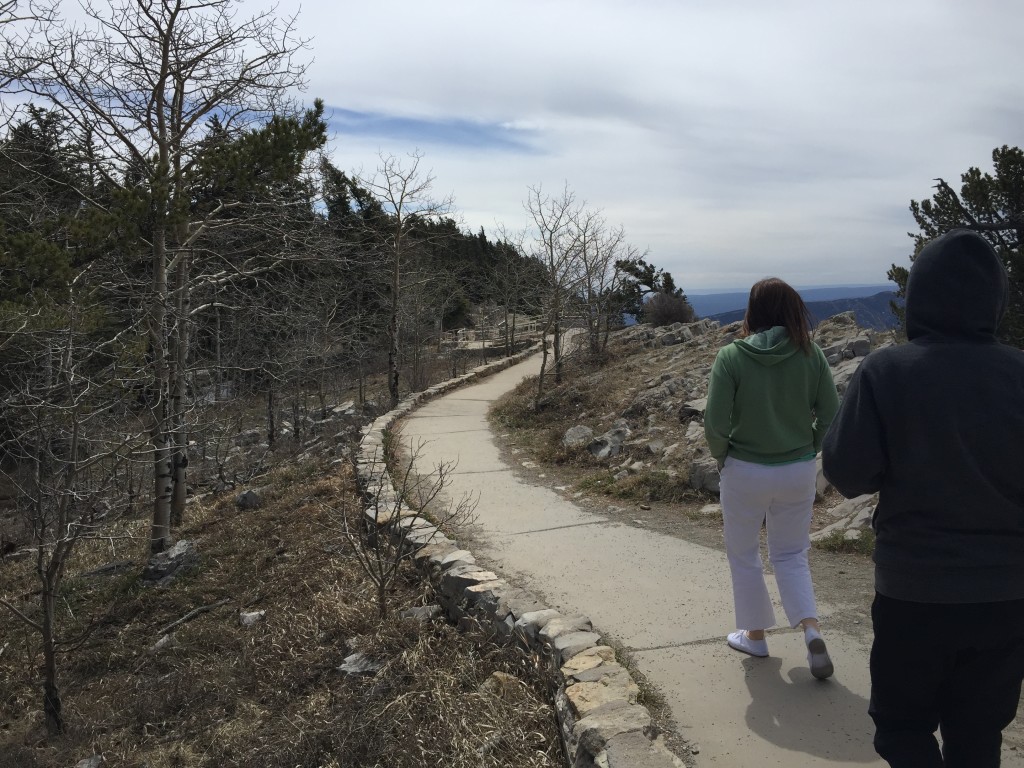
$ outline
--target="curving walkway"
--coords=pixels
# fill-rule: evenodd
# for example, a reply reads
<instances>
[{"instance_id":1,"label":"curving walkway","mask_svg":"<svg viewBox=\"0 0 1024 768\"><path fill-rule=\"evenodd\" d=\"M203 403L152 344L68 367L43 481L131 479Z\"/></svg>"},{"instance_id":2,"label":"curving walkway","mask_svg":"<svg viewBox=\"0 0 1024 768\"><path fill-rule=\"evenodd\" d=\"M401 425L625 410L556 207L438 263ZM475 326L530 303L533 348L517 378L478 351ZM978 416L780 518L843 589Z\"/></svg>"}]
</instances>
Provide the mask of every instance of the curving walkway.
<instances>
[{"instance_id":1,"label":"curving walkway","mask_svg":"<svg viewBox=\"0 0 1024 768\"><path fill-rule=\"evenodd\" d=\"M617 523L580 509L558 489L525 484L502 459L485 417L490 404L540 367L538 355L493 376L427 403L404 419L400 428L405 444L420 447L419 472L443 462L457 461L448 495L479 494L474 555L514 583L532 591L562 613L588 615L597 630L630 650L639 670L662 691L683 736L698 747L697 766L738 766L746 764L792 768L834 765L884 766L871 747L872 725L867 713L869 648L860 640L829 630L828 616L837 609L824 604L819 607L837 674L827 682L814 681L807 668L802 637L796 630L774 630L769 637L772 657L758 660L730 650L723 639L733 627L731 591L725 554L677 538ZM1023 765L1006 757L1003 766Z\"/></svg>"}]
</instances>

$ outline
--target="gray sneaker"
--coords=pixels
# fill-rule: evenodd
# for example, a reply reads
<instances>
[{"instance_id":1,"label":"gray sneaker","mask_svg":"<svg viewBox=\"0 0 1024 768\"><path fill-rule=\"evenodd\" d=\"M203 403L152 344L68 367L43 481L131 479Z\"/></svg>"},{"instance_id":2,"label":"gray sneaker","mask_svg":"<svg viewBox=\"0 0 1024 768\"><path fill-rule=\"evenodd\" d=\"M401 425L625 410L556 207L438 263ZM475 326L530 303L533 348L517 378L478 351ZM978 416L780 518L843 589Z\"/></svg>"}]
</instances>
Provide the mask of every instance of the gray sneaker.
<instances>
[{"instance_id":1,"label":"gray sneaker","mask_svg":"<svg viewBox=\"0 0 1024 768\"><path fill-rule=\"evenodd\" d=\"M812 676L819 680L823 680L832 676L834 672L834 667L826 648L824 640L820 636L810 639L807 644L808 654L808 663Z\"/></svg>"}]
</instances>

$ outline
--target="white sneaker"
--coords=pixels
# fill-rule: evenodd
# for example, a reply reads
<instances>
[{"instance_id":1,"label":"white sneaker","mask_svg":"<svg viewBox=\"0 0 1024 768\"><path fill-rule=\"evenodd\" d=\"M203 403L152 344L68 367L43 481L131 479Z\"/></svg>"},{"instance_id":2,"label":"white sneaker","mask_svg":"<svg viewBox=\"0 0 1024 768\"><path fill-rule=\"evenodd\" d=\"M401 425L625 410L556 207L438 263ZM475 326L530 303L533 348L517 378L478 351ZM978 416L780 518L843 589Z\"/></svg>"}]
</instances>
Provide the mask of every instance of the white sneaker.
<instances>
[{"instance_id":1,"label":"white sneaker","mask_svg":"<svg viewBox=\"0 0 1024 768\"><path fill-rule=\"evenodd\" d=\"M751 639L745 630L740 630L730 633L727 637L727 644L734 649L756 657L766 657L769 655L767 642L765 639L757 640Z\"/></svg>"}]
</instances>

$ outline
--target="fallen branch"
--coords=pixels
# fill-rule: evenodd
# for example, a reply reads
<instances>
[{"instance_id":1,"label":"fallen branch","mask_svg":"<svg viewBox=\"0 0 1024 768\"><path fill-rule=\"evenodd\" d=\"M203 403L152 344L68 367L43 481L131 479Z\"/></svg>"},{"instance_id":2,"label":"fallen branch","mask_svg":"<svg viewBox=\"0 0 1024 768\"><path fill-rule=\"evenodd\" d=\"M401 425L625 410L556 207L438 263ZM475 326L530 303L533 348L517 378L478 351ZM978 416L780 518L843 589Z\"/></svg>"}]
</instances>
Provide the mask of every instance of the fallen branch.
<instances>
[{"instance_id":1,"label":"fallen branch","mask_svg":"<svg viewBox=\"0 0 1024 768\"><path fill-rule=\"evenodd\" d=\"M42 626L37 622L33 620L20 611L10 603L0 597L0 605L4 606L10 610L27 624L31 627L40 632L42 632Z\"/></svg>"},{"instance_id":2,"label":"fallen branch","mask_svg":"<svg viewBox=\"0 0 1024 768\"><path fill-rule=\"evenodd\" d=\"M232 598L225 598L215 603L197 608L191 611L179 619L158 631L158 635L164 635L176 627L193 619L197 616L215 609L232 601Z\"/></svg>"}]
</instances>

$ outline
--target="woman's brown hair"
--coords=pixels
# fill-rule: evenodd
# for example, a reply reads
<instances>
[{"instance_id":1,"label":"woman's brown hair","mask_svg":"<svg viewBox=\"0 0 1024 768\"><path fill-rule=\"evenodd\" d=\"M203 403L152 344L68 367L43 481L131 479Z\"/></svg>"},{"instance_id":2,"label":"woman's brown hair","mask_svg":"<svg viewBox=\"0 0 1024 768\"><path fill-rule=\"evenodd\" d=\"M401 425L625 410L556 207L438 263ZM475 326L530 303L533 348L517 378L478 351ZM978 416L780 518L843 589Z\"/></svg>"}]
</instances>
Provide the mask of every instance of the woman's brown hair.
<instances>
[{"instance_id":1,"label":"woman's brown hair","mask_svg":"<svg viewBox=\"0 0 1024 768\"><path fill-rule=\"evenodd\" d=\"M778 278L766 278L754 284L751 289L747 308L743 323L743 331L746 336L777 326L785 326L790 338L807 354L811 349L811 316L799 294L789 284Z\"/></svg>"}]
</instances>

